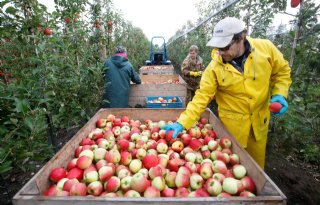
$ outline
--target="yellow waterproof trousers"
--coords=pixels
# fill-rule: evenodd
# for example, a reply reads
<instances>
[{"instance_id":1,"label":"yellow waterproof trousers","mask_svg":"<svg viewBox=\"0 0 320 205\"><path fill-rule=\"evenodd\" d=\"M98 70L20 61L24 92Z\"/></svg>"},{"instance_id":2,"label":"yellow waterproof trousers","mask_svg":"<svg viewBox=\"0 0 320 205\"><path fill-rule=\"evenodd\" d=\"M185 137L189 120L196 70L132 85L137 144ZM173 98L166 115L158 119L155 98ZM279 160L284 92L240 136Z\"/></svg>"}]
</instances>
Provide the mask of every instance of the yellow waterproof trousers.
<instances>
[{"instance_id":1,"label":"yellow waterproof trousers","mask_svg":"<svg viewBox=\"0 0 320 205\"><path fill-rule=\"evenodd\" d=\"M263 170L265 165L266 146L267 141L267 137L262 139L258 141L255 139L253 130L251 127L250 132L250 133L248 137L247 147L245 147L245 148L250 155L258 164Z\"/></svg>"}]
</instances>

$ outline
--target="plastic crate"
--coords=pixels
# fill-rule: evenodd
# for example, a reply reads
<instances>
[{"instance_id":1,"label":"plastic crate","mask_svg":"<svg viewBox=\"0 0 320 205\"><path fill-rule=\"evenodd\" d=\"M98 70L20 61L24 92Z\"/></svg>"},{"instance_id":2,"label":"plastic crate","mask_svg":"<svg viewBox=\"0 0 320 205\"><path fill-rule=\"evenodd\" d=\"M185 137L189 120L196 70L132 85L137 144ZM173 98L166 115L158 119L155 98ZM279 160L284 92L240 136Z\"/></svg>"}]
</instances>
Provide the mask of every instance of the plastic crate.
<instances>
[{"instance_id":1,"label":"plastic crate","mask_svg":"<svg viewBox=\"0 0 320 205\"><path fill-rule=\"evenodd\" d=\"M147 97L146 98L146 107L149 108L182 108L182 102L179 96L149 96ZM159 98L163 98L164 102L151 102L158 99L160 99ZM171 99L176 98L176 101L174 102L169 102L167 101Z\"/></svg>"}]
</instances>

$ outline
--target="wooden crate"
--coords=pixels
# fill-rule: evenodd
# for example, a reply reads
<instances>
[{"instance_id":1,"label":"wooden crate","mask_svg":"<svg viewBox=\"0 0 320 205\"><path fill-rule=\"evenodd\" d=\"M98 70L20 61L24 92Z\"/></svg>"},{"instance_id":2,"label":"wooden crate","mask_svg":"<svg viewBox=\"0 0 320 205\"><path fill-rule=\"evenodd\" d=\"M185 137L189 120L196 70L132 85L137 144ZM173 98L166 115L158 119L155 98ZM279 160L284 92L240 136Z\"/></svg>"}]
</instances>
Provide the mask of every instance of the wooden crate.
<instances>
[{"instance_id":1,"label":"wooden crate","mask_svg":"<svg viewBox=\"0 0 320 205\"><path fill-rule=\"evenodd\" d=\"M139 74L144 75L173 75L174 73L174 69L173 65L145 65L147 66L142 66L139 70Z\"/></svg>"},{"instance_id":2,"label":"wooden crate","mask_svg":"<svg viewBox=\"0 0 320 205\"><path fill-rule=\"evenodd\" d=\"M187 89L187 85L181 76L177 75L140 75L143 84L131 84L131 88L129 96L129 106L134 107L138 104L146 108L146 97L151 96L179 96L182 101L182 106L185 107L186 105ZM170 82L178 82L176 83L164 83L169 81Z\"/></svg>"},{"instance_id":3,"label":"wooden crate","mask_svg":"<svg viewBox=\"0 0 320 205\"><path fill-rule=\"evenodd\" d=\"M13 198L13 205L127 205L131 204L136 205L146 204L169 205L184 205L239 204L286 204L286 197L270 178L264 172L223 126L216 116L210 110L206 110L201 116L207 117L214 128L218 136L227 136L232 142L232 152L237 153L240 157L240 161L247 169L247 173L255 182L257 190L257 197L237 197L219 198L215 197L193 198L130 198L120 197L116 198L98 197L82 197L78 196L62 197L45 197L40 194L50 186L48 178L50 171L54 168L60 166L66 167L68 162L74 157L74 151L83 138L87 137L90 131L95 128L95 123L100 117L105 117L109 114L113 114L117 116L121 116L126 115L133 119L143 120L150 119L154 121L163 120L171 120L176 118L184 109L101 109L92 117L84 127L80 129L66 145L31 179L27 183Z\"/></svg>"}]
</instances>

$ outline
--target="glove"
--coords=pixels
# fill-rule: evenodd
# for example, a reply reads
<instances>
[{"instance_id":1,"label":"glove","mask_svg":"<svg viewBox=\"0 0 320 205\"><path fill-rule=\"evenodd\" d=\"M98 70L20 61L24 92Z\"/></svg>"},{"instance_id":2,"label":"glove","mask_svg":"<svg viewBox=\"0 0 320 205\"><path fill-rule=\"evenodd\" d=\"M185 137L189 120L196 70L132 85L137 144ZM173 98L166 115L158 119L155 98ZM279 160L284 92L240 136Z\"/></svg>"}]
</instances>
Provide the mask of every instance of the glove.
<instances>
[{"instance_id":1,"label":"glove","mask_svg":"<svg viewBox=\"0 0 320 205\"><path fill-rule=\"evenodd\" d=\"M184 128L183 127L180 123L176 122L175 123L171 123L173 124L163 126L162 129L166 130L166 134L169 130L173 130L174 131L172 135L172 138L176 138L178 134L182 131L183 131Z\"/></svg>"},{"instance_id":2,"label":"glove","mask_svg":"<svg viewBox=\"0 0 320 205\"><path fill-rule=\"evenodd\" d=\"M275 95L271 98L270 103L277 102L281 104L282 106L281 110L277 113L276 112L275 116L280 116L284 114L287 110L288 108L288 104L286 100L283 96L276 94L278 95Z\"/></svg>"},{"instance_id":3,"label":"glove","mask_svg":"<svg viewBox=\"0 0 320 205\"><path fill-rule=\"evenodd\" d=\"M196 72L190 71L189 74L191 76L198 77L202 75L202 71Z\"/></svg>"}]
</instances>

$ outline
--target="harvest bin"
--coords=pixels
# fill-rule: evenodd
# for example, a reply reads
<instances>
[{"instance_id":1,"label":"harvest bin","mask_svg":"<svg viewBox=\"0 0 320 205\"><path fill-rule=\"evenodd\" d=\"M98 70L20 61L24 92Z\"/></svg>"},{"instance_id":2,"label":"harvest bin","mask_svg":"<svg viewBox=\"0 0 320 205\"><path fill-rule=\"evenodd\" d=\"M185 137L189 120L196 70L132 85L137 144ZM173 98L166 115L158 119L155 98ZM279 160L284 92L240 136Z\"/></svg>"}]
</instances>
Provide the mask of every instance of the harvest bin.
<instances>
[{"instance_id":1,"label":"harvest bin","mask_svg":"<svg viewBox=\"0 0 320 205\"><path fill-rule=\"evenodd\" d=\"M173 65L145 65L147 66L142 66L139 70L139 74L146 75L173 75L174 73L174 69Z\"/></svg>"},{"instance_id":2,"label":"harvest bin","mask_svg":"<svg viewBox=\"0 0 320 205\"><path fill-rule=\"evenodd\" d=\"M247 174L254 180L257 190L257 197L235 197L219 198L215 197L193 198L137 198L117 197L119 198L70 196L68 197L46 197L41 195L49 186L50 183L48 178L51 170L56 167L61 166L66 167L68 162L74 157L74 151L84 137L85 139L91 130L95 129L95 123L100 117L105 117L109 114L113 114L117 116L127 116L132 119L143 120L149 119L154 121L165 120L174 120L184 109L134 109L128 108L126 109L101 109L89 120L85 126L81 128L63 148L40 170L27 183L13 198L13 205L66 205L127 205L131 204L136 205L146 204L169 205L191 205L228 204L286 204L286 197L275 184L253 160L248 154L225 129L217 118L210 110L206 110L202 115L207 118L214 128L218 136L227 136L232 142L232 152L237 153L240 157L240 163L244 165L247 169Z\"/></svg>"},{"instance_id":3,"label":"harvest bin","mask_svg":"<svg viewBox=\"0 0 320 205\"><path fill-rule=\"evenodd\" d=\"M149 108L182 108L182 103L181 99L177 96L150 96L146 97L146 107ZM158 99L160 97L167 101L174 98L176 99L176 102L151 102Z\"/></svg>"},{"instance_id":4,"label":"harvest bin","mask_svg":"<svg viewBox=\"0 0 320 205\"><path fill-rule=\"evenodd\" d=\"M143 84L131 84L131 88L129 96L129 106L134 107L138 104L146 108L146 97L151 96L177 96L181 99L183 108L186 106L187 87L186 83L181 76L177 75L140 75Z\"/></svg>"}]
</instances>

